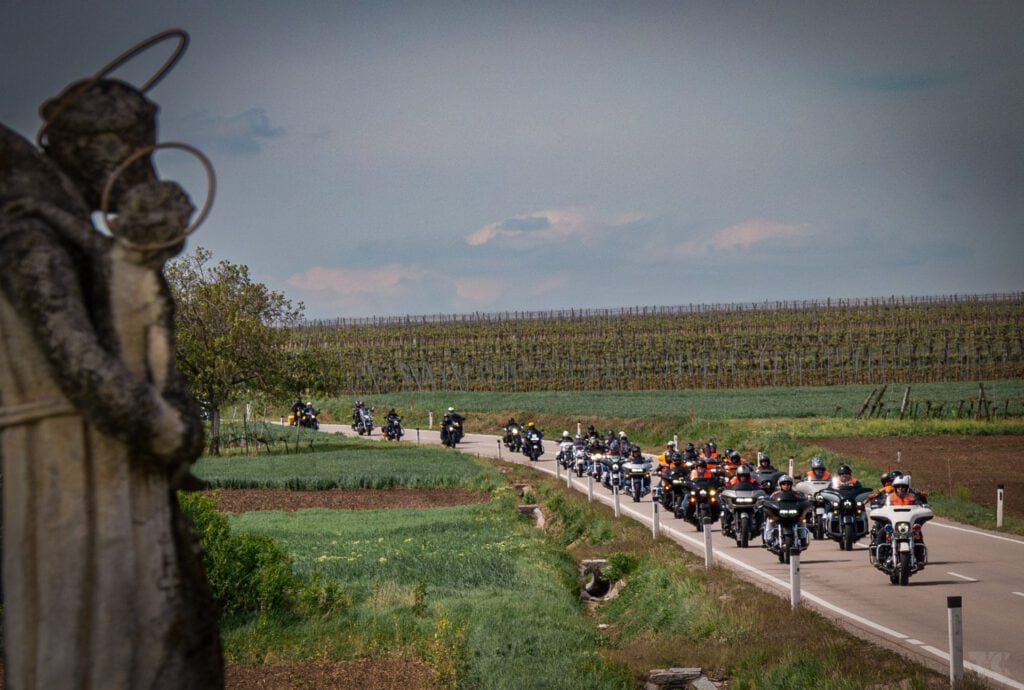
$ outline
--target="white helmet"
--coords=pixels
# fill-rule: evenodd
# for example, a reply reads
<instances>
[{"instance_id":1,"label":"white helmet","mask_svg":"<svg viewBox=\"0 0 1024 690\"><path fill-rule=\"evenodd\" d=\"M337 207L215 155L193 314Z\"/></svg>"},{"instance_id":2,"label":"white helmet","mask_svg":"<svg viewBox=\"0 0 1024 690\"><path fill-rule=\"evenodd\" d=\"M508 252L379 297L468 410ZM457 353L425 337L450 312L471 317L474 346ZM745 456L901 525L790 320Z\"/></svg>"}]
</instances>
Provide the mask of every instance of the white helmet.
<instances>
[{"instance_id":1,"label":"white helmet","mask_svg":"<svg viewBox=\"0 0 1024 690\"><path fill-rule=\"evenodd\" d=\"M455 410L455 408L454 407L450 407L446 410L449 412L454 412Z\"/></svg>"},{"instance_id":2,"label":"white helmet","mask_svg":"<svg viewBox=\"0 0 1024 690\"><path fill-rule=\"evenodd\" d=\"M895 478L892 483L894 488L901 486L907 487L909 490L910 484L910 480L906 475Z\"/></svg>"},{"instance_id":3,"label":"white helmet","mask_svg":"<svg viewBox=\"0 0 1024 690\"><path fill-rule=\"evenodd\" d=\"M626 438L626 436L627 436L625 431L620 431L619 434L619 438Z\"/></svg>"},{"instance_id":4,"label":"white helmet","mask_svg":"<svg viewBox=\"0 0 1024 690\"><path fill-rule=\"evenodd\" d=\"M570 434L568 430L564 430L562 433L562 437L565 438L571 438Z\"/></svg>"}]
</instances>

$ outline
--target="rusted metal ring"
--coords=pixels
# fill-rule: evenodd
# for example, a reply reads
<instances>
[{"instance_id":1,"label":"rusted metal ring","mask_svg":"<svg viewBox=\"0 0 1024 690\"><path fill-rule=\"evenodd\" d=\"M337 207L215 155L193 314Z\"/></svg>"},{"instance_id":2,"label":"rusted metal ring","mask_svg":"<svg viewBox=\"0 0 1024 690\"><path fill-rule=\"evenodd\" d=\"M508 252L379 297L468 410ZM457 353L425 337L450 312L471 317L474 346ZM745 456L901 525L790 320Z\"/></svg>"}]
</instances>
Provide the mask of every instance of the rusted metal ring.
<instances>
[{"instance_id":1,"label":"rusted metal ring","mask_svg":"<svg viewBox=\"0 0 1024 690\"><path fill-rule=\"evenodd\" d=\"M113 170L103 189L100 202L100 217L104 226L118 242L130 248L145 250L158 250L173 246L192 234L206 218L212 206L216 188L216 180L212 163L200 150L188 144L177 142L165 142L137 149ZM178 149L193 154L200 162L207 173L207 193L204 205L194 220L184 231L181 237L161 243L147 244L138 244L117 236L111 229L108 218L109 197L115 181L126 168L137 160L159 149Z\"/></svg>"}]
</instances>

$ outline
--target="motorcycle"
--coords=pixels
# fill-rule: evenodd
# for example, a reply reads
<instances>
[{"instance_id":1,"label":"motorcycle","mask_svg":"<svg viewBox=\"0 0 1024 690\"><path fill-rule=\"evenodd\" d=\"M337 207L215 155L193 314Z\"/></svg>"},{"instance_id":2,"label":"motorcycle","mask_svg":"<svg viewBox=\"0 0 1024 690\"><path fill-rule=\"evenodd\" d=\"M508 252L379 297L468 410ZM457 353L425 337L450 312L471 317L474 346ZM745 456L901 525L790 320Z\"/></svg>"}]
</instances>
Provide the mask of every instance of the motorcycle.
<instances>
[{"instance_id":1,"label":"motorcycle","mask_svg":"<svg viewBox=\"0 0 1024 690\"><path fill-rule=\"evenodd\" d=\"M823 490L818 494L823 504L822 523L825 535L838 542L841 550L852 550L853 544L868 533L868 518L865 512L865 504L872 490L862 485L857 481L846 485L832 486Z\"/></svg>"},{"instance_id":2,"label":"motorcycle","mask_svg":"<svg viewBox=\"0 0 1024 690\"><path fill-rule=\"evenodd\" d=\"M452 420L448 420L443 423L441 430L441 441L443 445L454 449L463 436L463 432L461 422Z\"/></svg>"},{"instance_id":3,"label":"motorcycle","mask_svg":"<svg viewBox=\"0 0 1024 690\"><path fill-rule=\"evenodd\" d=\"M923 524L934 517L933 511L926 505L901 506L897 505L887 505L882 507L872 509L869 515L872 520L882 523L882 540L869 546L869 560L873 566L889 575L891 584L903 586L908 584L910 575L923 570L928 560L927 548L924 542L922 528Z\"/></svg>"},{"instance_id":4,"label":"motorcycle","mask_svg":"<svg viewBox=\"0 0 1024 690\"><path fill-rule=\"evenodd\" d=\"M564 441L564 440L559 443L559 450L556 459L560 466L569 471L575 464L574 450L575 446L572 441Z\"/></svg>"},{"instance_id":5,"label":"motorcycle","mask_svg":"<svg viewBox=\"0 0 1024 690\"><path fill-rule=\"evenodd\" d=\"M352 429L357 432L360 436L367 435L371 435L374 428L372 414L374 408L364 407L357 407L355 413L356 417L353 422Z\"/></svg>"},{"instance_id":6,"label":"motorcycle","mask_svg":"<svg viewBox=\"0 0 1024 690\"><path fill-rule=\"evenodd\" d=\"M797 498L786 497L766 498L760 503L765 515L765 523L762 536L765 547L772 553L777 555L780 563L789 563L792 550L796 549L799 554L808 548L810 541L809 535L805 522L811 507L811 501L797 493Z\"/></svg>"},{"instance_id":7,"label":"motorcycle","mask_svg":"<svg viewBox=\"0 0 1024 690\"><path fill-rule=\"evenodd\" d=\"M724 536L734 538L738 547L747 548L750 539L763 530L764 515L758 504L759 500L768 497L762 486L746 483L742 483L734 486L727 486L721 491L720 496L723 507L721 522L721 531Z\"/></svg>"},{"instance_id":8,"label":"motorcycle","mask_svg":"<svg viewBox=\"0 0 1024 690\"><path fill-rule=\"evenodd\" d=\"M626 494L632 497L633 502L640 502L641 498L649 493L651 489L651 472L652 464L648 459L632 457L624 460L622 464Z\"/></svg>"},{"instance_id":9,"label":"motorcycle","mask_svg":"<svg viewBox=\"0 0 1024 690\"><path fill-rule=\"evenodd\" d=\"M825 502L820 492L832 485L830 479L805 479L795 485L794 490L808 498L813 503L813 510L809 519L809 530L815 540L825 539L825 526L824 522Z\"/></svg>"},{"instance_id":10,"label":"motorcycle","mask_svg":"<svg viewBox=\"0 0 1024 690\"><path fill-rule=\"evenodd\" d=\"M774 468L766 468L758 467L753 470L752 475L755 480L759 483L767 494L770 495L777 489L778 478L785 474L781 471Z\"/></svg>"},{"instance_id":11,"label":"motorcycle","mask_svg":"<svg viewBox=\"0 0 1024 690\"><path fill-rule=\"evenodd\" d=\"M401 417L388 417L384 429L386 440L392 440L399 441L404 434L404 430L401 424Z\"/></svg>"},{"instance_id":12,"label":"motorcycle","mask_svg":"<svg viewBox=\"0 0 1024 690\"><path fill-rule=\"evenodd\" d=\"M616 489L623 490L624 480L623 464L627 459L614 454L609 454L604 456L601 462L601 482L608 490L614 492Z\"/></svg>"},{"instance_id":13,"label":"motorcycle","mask_svg":"<svg viewBox=\"0 0 1024 690\"><path fill-rule=\"evenodd\" d=\"M505 446L512 452L522 452L523 440L521 430L518 425L507 425L505 428L505 435L503 441Z\"/></svg>"},{"instance_id":14,"label":"motorcycle","mask_svg":"<svg viewBox=\"0 0 1024 690\"><path fill-rule=\"evenodd\" d=\"M590 455L583 446L575 446L573 450L573 468L578 478L590 472L592 464Z\"/></svg>"},{"instance_id":15,"label":"motorcycle","mask_svg":"<svg viewBox=\"0 0 1024 690\"><path fill-rule=\"evenodd\" d=\"M706 517L713 523L720 519L721 508L718 497L721 481L717 476L712 478L686 479L683 483L683 488L686 495L686 501L683 513L683 518L695 526L698 532L704 531Z\"/></svg>"},{"instance_id":16,"label":"motorcycle","mask_svg":"<svg viewBox=\"0 0 1024 690\"><path fill-rule=\"evenodd\" d=\"M539 458L544 453L542 441L542 436L536 429L528 429L522 451L532 462L536 462Z\"/></svg>"},{"instance_id":17,"label":"motorcycle","mask_svg":"<svg viewBox=\"0 0 1024 690\"><path fill-rule=\"evenodd\" d=\"M303 407L289 415L289 425L318 430L319 428L318 416L321 411L313 407L311 403L306 403Z\"/></svg>"}]
</instances>

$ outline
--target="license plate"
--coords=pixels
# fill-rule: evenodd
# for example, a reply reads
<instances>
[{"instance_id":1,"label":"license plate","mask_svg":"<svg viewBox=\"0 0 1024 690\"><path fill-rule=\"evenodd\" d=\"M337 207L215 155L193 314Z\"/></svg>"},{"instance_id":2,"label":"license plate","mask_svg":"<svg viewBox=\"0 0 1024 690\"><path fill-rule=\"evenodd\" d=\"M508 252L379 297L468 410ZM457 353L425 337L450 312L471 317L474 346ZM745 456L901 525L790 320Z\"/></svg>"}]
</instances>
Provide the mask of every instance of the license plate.
<instances>
[{"instance_id":1,"label":"license plate","mask_svg":"<svg viewBox=\"0 0 1024 690\"><path fill-rule=\"evenodd\" d=\"M823 515L824 513L824 508L820 507L817 507L815 512L819 515Z\"/></svg>"},{"instance_id":2,"label":"license plate","mask_svg":"<svg viewBox=\"0 0 1024 690\"><path fill-rule=\"evenodd\" d=\"M911 549L909 542L900 542L898 550L900 552L909 552Z\"/></svg>"}]
</instances>

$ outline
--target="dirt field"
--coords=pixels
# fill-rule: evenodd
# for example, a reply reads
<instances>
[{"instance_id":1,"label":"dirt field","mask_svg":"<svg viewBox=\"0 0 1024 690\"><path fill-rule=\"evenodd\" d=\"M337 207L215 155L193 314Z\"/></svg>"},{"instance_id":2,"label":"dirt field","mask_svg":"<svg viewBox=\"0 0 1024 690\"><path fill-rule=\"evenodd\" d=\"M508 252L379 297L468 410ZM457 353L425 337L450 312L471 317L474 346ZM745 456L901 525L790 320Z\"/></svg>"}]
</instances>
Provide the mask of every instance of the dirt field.
<instances>
[{"instance_id":1,"label":"dirt field","mask_svg":"<svg viewBox=\"0 0 1024 690\"><path fill-rule=\"evenodd\" d=\"M862 437L811 439L805 441L882 468L901 469L912 474L914 487L930 492L940 491L955 495L958 486L967 489L973 502L995 508L998 484L1004 484L1004 515L1024 519L1024 436L934 436L930 437ZM879 476L859 476L862 482L874 487L879 485ZM901 461L897 466L897 451Z\"/></svg>"},{"instance_id":2,"label":"dirt field","mask_svg":"<svg viewBox=\"0 0 1024 690\"><path fill-rule=\"evenodd\" d=\"M311 508L324 508L338 510L367 510L383 508L427 508L473 504L489 501L491 496L485 492L474 492L461 488L449 487L445 488L413 489L406 488L380 489L307 491L276 489L221 489L217 491L217 509L223 512L234 513L264 510L289 511Z\"/></svg>"}]
</instances>

